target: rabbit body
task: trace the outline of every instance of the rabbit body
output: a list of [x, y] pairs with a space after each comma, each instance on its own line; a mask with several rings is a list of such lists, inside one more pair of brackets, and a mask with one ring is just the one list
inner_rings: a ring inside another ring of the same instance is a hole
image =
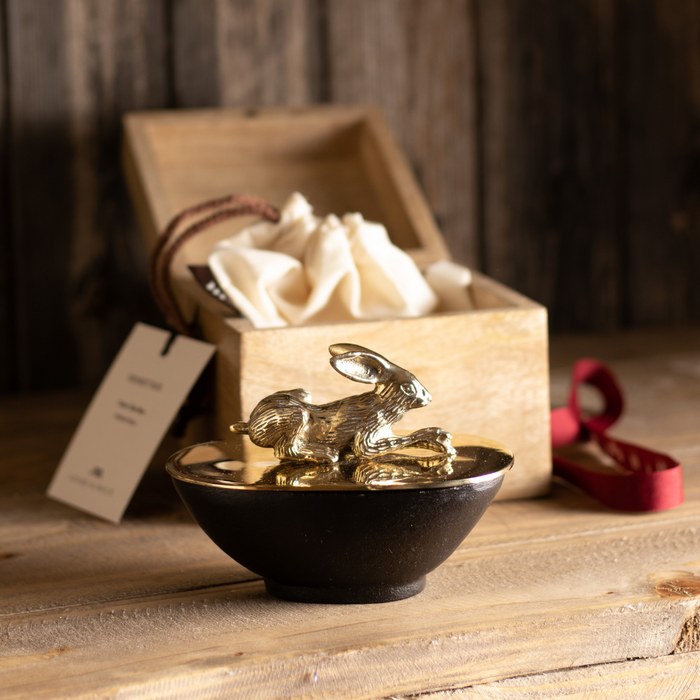
[[331, 364], [337, 371], [351, 380], [375, 384], [375, 390], [321, 405], [312, 405], [308, 391], [297, 389], [277, 392], [261, 400], [251, 414], [248, 423], [236, 423], [230, 427], [234, 433], [247, 433], [255, 444], [264, 447], [273, 447], [276, 458], [336, 463], [343, 454], [353, 454], [359, 458], [370, 458], [408, 446], [421, 447], [454, 455], [450, 434], [439, 428], [426, 428], [405, 436], [393, 435], [392, 428], [408, 410], [427, 405], [432, 397], [413, 374], [399, 367], [377, 353], [354, 344], [334, 344], [329, 349], [332, 355]]

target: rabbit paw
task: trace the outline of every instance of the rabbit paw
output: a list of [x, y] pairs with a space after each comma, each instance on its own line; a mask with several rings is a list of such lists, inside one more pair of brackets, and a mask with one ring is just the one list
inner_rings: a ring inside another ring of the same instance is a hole
[[318, 444], [310, 444], [300, 443], [295, 441], [290, 444], [278, 443], [275, 447], [274, 455], [279, 459], [286, 459], [306, 461], [322, 464], [327, 463], [334, 464], [338, 462], [339, 458], [339, 451], [334, 447]]
[[451, 433], [440, 428], [436, 428], [436, 434], [434, 439], [436, 444], [445, 451], [447, 455], [451, 456], [455, 456], [456, 452], [451, 443], [452, 437]]

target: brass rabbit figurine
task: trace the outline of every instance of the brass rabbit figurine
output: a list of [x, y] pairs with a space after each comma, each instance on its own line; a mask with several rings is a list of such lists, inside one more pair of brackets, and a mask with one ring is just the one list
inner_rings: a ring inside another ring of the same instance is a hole
[[433, 398], [414, 375], [373, 351], [358, 345], [341, 343], [329, 346], [331, 367], [350, 380], [376, 385], [373, 391], [345, 398], [319, 406], [310, 403], [310, 394], [303, 389], [279, 391], [261, 400], [251, 414], [248, 422], [239, 422], [230, 426], [231, 432], [249, 435], [252, 442], [261, 447], [272, 447], [276, 458], [283, 460], [299, 460], [323, 464], [335, 464], [344, 456], [369, 459], [408, 447], [418, 447], [444, 453], [449, 459], [455, 456], [450, 433], [438, 427], [423, 428], [405, 436], [393, 435], [392, 428], [408, 410], [427, 405]]

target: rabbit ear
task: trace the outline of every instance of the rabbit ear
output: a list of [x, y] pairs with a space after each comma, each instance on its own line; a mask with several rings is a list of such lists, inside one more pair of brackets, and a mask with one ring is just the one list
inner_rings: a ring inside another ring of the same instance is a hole
[[369, 354], [376, 355], [377, 353], [362, 346], [350, 343], [336, 343], [329, 346], [329, 351], [333, 357], [343, 354], [354, 352], [368, 353]]
[[329, 346], [329, 351], [333, 357], [349, 353], [359, 353], [378, 358], [380, 362], [384, 364], [387, 368], [393, 365], [391, 362], [377, 352], [362, 346], [350, 343], [337, 343]]
[[[356, 381], [366, 383], [377, 383], [392, 373], [392, 365], [382, 356], [365, 349], [348, 352], [330, 358], [330, 362], [334, 369], [347, 378]], [[358, 348], [361, 346], [352, 346]]]

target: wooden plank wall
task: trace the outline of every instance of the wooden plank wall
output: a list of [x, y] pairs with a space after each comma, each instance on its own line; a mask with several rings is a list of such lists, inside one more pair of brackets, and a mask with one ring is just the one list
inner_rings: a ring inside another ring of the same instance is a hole
[[454, 255], [549, 306], [553, 331], [700, 322], [700, 5], [691, 0], [241, 0], [0, 0], [0, 392], [96, 383], [135, 319], [158, 319], [144, 287], [144, 254], [122, 181], [118, 155], [121, 113], [135, 109], [373, 101], [380, 106], [415, 169]]

